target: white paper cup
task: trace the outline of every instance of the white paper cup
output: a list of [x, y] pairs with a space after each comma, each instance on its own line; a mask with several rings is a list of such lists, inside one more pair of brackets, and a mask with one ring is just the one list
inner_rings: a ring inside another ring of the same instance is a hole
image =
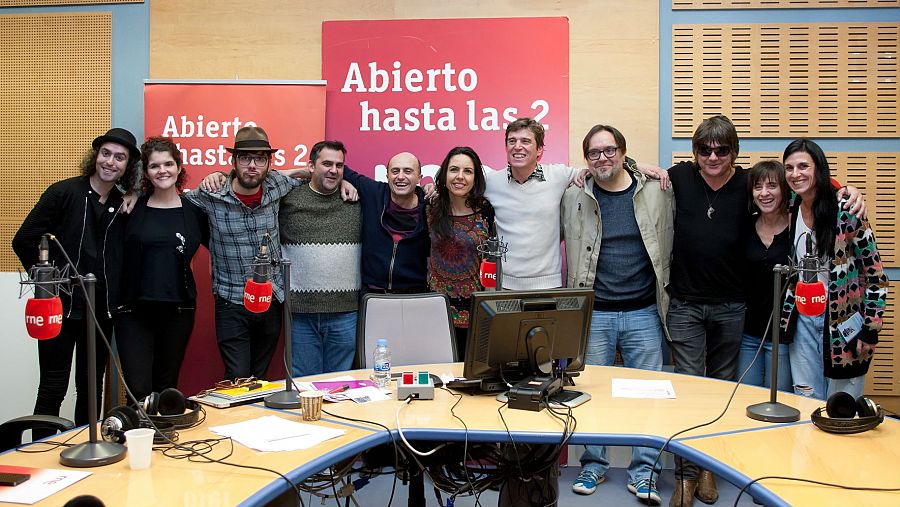
[[153, 441], [155, 431], [151, 428], [138, 428], [126, 431], [125, 434], [129, 460], [129, 465], [132, 470], [140, 470], [149, 468], [151, 460]]
[[322, 414], [323, 392], [319, 391], [305, 391], [300, 393], [300, 398], [303, 420], [308, 421], [316, 421], [320, 419]]

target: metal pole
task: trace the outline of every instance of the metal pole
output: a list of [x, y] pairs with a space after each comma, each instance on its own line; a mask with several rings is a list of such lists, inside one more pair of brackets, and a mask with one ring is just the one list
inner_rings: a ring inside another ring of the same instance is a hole
[[281, 409], [293, 409], [300, 408], [299, 393], [293, 388], [292, 369], [292, 313], [290, 293], [290, 272], [291, 262], [287, 259], [280, 259], [280, 264], [282, 272], [284, 298], [282, 320], [282, 325], [284, 337], [284, 363], [286, 367], [285, 378], [285, 389], [267, 396], [264, 400], [265, 407]]
[[88, 412], [89, 441], [74, 446], [62, 451], [60, 455], [60, 463], [65, 466], [76, 467], [92, 467], [101, 466], [117, 462], [123, 459], [127, 452], [122, 444], [98, 440], [97, 429], [98, 420], [97, 413], [98, 402], [97, 397], [96, 350], [96, 326], [95, 317], [90, 308], [96, 309], [95, 302], [95, 287], [97, 280], [95, 275], [89, 273], [77, 282], [83, 285], [87, 293], [87, 300], [90, 304], [85, 307], [85, 316], [87, 340]]
[[[799, 420], [799, 410], [781, 403], [777, 402], [777, 393], [778, 351], [780, 335], [781, 295], [782, 286], [781, 281], [781, 274], [790, 272], [790, 268], [777, 264], [773, 269], [774, 277], [774, 288], [773, 309], [771, 317], [772, 335], [772, 354], [770, 378], [770, 401], [752, 405], [747, 407], [746, 412], [747, 416], [752, 419], [767, 422], [793, 422]], [[764, 335], [761, 339], [765, 339]]]

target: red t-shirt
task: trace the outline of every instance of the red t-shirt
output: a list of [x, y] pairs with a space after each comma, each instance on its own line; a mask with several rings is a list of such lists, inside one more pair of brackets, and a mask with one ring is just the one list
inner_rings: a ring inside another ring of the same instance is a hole
[[245, 205], [250, 208], [258, 207], [261, 203], [263, 189], [261, 184], [257, 191], [253, 194], [247, 195], [235, 192], [236, 197]]

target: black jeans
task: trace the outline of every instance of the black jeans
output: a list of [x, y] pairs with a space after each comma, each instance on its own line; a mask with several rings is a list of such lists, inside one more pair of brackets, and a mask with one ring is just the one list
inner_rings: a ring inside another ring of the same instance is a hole
[[[38, 352], [40, 372], [40, 378], [34, 414], [59, 416], [60, 408], [67, 393], [72, 365], [73, 349], [75, 353], [75, 385], [76, 389], [75, 420], [76, 425], [88, 424], [88, 401], [87, 340], [85, 319], [64, 318], [60, 334], [55, 338], [38, 341]], [[101, 408], [103, 377], [110, 352], [97, 332], [96, 363], [97, 389], [97, 414], [99, 418]], [[112, 323], [105, 313], [98, 316], [99, 323], [108, 339], [112, 339]], [[40, 433], [36, 438], [47, 436], [53, 432]]]
[[225, 367], [224, 379], [255, 376], [264, 380], [281, 331], [282, 303], [273, 300], [268, 311], [259, 314], [250, 312], [242, 305], [232, 303], [216, 295], [215, 300], [215, 316], [218, 347]]
[[138, 301], [115, 315], [116, 342], [126, 383], [134, 396], [139, 401], [151, 393], [177, 387], [178, 378], [194, 323], [195, 309], [182, 303], [160, 302], [146, 302]]
[[[684, 301], [672, 296], [667, 317], [667, 325], [671, 340], [670, 349], [676, 373], [708, 377], [731, 381], [736, 380], [738, 357], [742, 335], [746, 305], [742, 302], [710, 303], [699, 303]], [[696, 479], [699, 472], [697, 465], [676, 455], [676, 478]]]

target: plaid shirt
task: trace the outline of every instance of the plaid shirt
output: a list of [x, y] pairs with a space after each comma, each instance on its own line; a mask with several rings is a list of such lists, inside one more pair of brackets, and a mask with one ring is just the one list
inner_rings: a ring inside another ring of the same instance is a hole
[[[280, 199], [301, 183], [271, 170], [263, 184], [262, 204], [252, 209], [243, 204], [235, 195], [232, 189], [232, 176], [228, 177], [226, 184], [219, 192], [211, 193], [201, 189], [188, 192], [184, 195], [207, 214], [210, 225], [210, 239], [209, 246], [212, 262], [212, 287], [213, 293], [235, 304], [243, 304], [244, 286], [250, 272], [250, 263], [258, 252], [263, 235], [269, 232], [269, 256], [274, 259], [281, 259], [278, 219]], [[274, 296], [282, 303], [284, 297], [283, 283], [280, 269], [273, 268], [270, 273]]]
[[[541, 165], [537, 164], [534, 171], [520, 184], [523, 184], [532, 179], [534, 179], [541, 182], [546, 181]], [[508, 181], [515, 181], [518, 183], [515, 179], [512, 172], [511, 166], [508, 165], [507, 168]]]

